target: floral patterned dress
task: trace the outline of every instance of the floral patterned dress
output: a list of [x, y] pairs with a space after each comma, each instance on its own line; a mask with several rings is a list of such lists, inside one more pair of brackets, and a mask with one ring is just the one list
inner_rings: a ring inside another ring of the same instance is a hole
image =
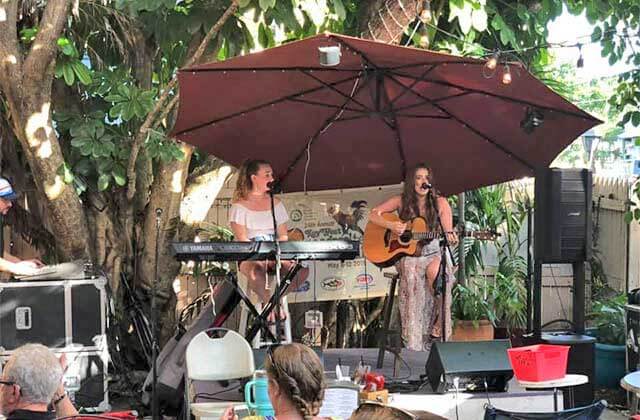
[[[400, 275], [399, 290], [399, 309], [401, 318], [402, 334], [403, 341], [408, 349], [420, 351], [428, 351], [434, 337], [441, 337], [441, 322], [439, 315], [441, 308], [441, 296], [435, 297], [433, 289], [426, 280], [426, 271], [429, 264], [440, 256], [439, 240], [433, 240], [424, 246], [420, 256], [405, 256], [396, 262], [395, 267]], [[451, 310], [452, 297], [451, 293], [455, 278], [452, 265], [449, 256], [446, 273], [447, 284], [446, 303], [446, 335], [447, 341], [452, 333]]]

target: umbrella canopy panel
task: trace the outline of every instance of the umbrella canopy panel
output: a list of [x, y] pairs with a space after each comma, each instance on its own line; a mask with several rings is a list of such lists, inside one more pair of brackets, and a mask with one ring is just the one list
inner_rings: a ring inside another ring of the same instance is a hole
[[[547, 166], [560, 151], [580, 134], [599, 122], [552, 91], [522, 68], [512, 66], [513, 82], [506, 86], [497, 78], [485, 78], [482, 72], [483, 61], [335, 35], [321, 35], [258, 53], [183, 70], [180, 74], [181, 101], [178, 120], [173, 135], [199, 147], [236, 166], [248, 157], [268, 159], [282, 178], [286, 192], [394, 184], [402, 180], [407, 169], [422, 161], [431, 165], [438, 177], [437, 186], [445, 195], [533, 174], [535, 167]], [[334, 67], [323, 67], [318, 64], [318, 46], [340, 45], [342, 53], [340, 64]], [[522, 129], [524, 124], [534, 111], [539, 120], [533, 130]]]

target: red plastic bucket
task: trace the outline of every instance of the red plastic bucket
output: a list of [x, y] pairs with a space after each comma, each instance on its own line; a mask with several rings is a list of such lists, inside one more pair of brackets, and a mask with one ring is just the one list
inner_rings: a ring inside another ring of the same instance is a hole
[[507, 349], [508, 356], [516, 378], [521, 381], [527, 381], [538, 382], [564, 378], [566, 374], [569, 346], [540, 344], [536, 345]]

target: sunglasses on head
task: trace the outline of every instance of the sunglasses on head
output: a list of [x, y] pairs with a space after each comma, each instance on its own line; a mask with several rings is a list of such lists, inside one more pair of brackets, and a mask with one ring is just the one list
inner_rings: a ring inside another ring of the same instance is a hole
[[267, 349], [267, 356], [270, 361], [271, 365], [275, 367], [274, 354], [275, 350], [282, 345], [278, 343], [270, 345]]

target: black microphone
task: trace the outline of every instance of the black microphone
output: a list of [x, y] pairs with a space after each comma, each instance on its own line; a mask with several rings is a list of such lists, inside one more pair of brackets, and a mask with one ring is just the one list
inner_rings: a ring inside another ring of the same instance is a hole
[[421, 188], [424, 190], [431, 189], [432, 187], [433, 186], [429, 183], [424, 182], [423, 184], [422, 182]]
[[265, 185], [269, 188], [269, 192], [272, 193], [280, 193], [282, 189], [282, 188], [281, 184], [279, 180], [274, 180], [269, 182]]

